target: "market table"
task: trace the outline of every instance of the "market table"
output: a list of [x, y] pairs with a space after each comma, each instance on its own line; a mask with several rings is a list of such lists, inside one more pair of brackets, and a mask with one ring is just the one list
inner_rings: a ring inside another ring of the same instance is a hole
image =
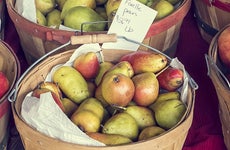
[[[194, 117], [193, 122], [184, 145], [183, 150], [226, 150], [223, 138], [218, 108], [218, 99], [213, 85], [210, 79], [207, 74], [207, 68], [204, 55], [208, 52], [209, 44], [204, 41], [201, 36], [198, 29], [193, 13], [193, 6], [190, 10], [186, 16], [182, 25], [181, 30], [176, 57], [184, 64], [186, 69], [199, 86], [199, 88], [196, 92], [195, 106], [194, 111]], [[20, 45], [19, 38], [12, 22], [8, 16], [6, 17], [5, 40], [13, 49], [17, 55], [21, 65], [22, 74], [28, 66], [26, 62], [25, 57], [22, 50]], [[20, 141], [18, 135], [11, 132], [12, 136], [10, 140], [10, 144], [16, 141]], [[14, 149], [15, 146], [9, 145], [9, 150]], [[16, 149], [18, 150], [21, 144], [17, 143], [18, 148]]]

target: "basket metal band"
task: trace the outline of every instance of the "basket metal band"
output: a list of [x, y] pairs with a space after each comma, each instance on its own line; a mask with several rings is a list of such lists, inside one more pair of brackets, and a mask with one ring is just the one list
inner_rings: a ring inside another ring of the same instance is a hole
[[215, 36], [218, 32], [218, 30], [212, 27], [203, 21], [201, 17], [200, 17], [196, 8], [194, 10], [194, 16], [196, 19], [198, 26], [202, 28], [205, 32], [211, 36]]

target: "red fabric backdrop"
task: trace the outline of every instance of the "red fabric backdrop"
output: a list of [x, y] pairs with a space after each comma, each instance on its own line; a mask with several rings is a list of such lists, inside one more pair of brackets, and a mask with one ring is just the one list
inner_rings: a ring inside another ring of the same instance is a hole
[[[204, 56], [204, 54], [208, 52], [209, 45], [201, 38], [196, 22], [193, 16], [193, 7], [191, 9], [185, 18], [181, 28], [181, 30], [178, 47], [176, 54], [176, 57], [184, 64], [186, 69], [193, 78], [198, 84], [199, 88], [196, 92], [195, 108], [194, 113], [194, 117], [192, 125], [190, 129], [186, 140], [184, 146], [183, 150], [227, 150], [224, 144], [223, 137], [218, 112], [218, 101], [215, 90], [212, 83], [210, 79], [207, 75], [207, 68]], [[28, 67], [22, 49], [21, 50], [19, 39], [13, 24], [9, 17], [6, 18], [5, 40], [14, 50], [20, 60], [22, 73]]]

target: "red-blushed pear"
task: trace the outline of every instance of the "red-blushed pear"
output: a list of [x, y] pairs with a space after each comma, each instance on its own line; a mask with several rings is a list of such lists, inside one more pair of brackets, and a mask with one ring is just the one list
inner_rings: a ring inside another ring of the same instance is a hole
[[9, 81], [5, 74], [5, 72], [4, 74], [1, 70], [0, 73], [0, 98], [2, 98], [5, 93], [6, 93], [9, 88], [10, 84], [9, 86]]
[[229, 69], [230, 67], [230, 26], [228, 27], [221, 32], [218, 38], [218, 52], [221, 60]]
[[136, 51], [125, 55], [121, 57], [119, 61], [127, 61], [131, 64], [135, 74], [146, 72], [151, 72], [155, 73], [161, 70], [167, 65], [167, 61], [166, 57], [160, 54], [156, 54], [148, 51]]
[[135, 89], [133, 81], [128, 77], [122, 74], [109, 74], [104, 77], [101, 84], [102, 95], [104, 99], [108, 104], [118, 106], [127, 106], [132, 99], [135, 91]]
[[40, 96], [42, 93], [51, 92], [53, 98], [55, 102], [60, 108], [64, 113], [65, 111], [65, 109], [61, 100], [56, 94], [48, 89], [42, 88], [37, 88], [32, 91], [32, 96], [39, 98], [40, 98]]
[[151, 72], [144, 72], [146, 73], [141, 73], [134, 76], [132, 79], [133, 82], [135, 87], [135, 93], [133, 99], [133, 100], [137, 105], [142, 106], [147, 106], [154, 102], [157, 98], [159, 93], [159, 84], [155, 74]]
[[180, 87], [183, 83], [184, 79], [184, 74], [182, 70], [177, 68], [169, 67], [167, 69], [160, 73], [157, 77], [159, 84], [160, 88], [162, 88], [168, 91], [174, 91]]
[[85, 79], [91, 79], [95, 78], [98, 73], [100, 65], [99, 67], [99, 61], [95, 52], [88, 52], [80, 55], [74, 60], [73, 67], [80, 72]]

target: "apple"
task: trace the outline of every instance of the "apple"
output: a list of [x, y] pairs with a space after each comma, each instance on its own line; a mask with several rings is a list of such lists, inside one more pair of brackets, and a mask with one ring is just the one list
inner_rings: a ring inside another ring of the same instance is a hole
[[174, 91], [180, 87], [183, 83], [184, 74], [182, 70], [177, 68], [169, 67], [167, 69], [160, 73], [157, 77], [159, 84], [160, 88], [164, 89], [168, 91]]
[[48, 89], [44, 88], [37, 88], [32, 91], [32, 96], [35, 97], [40, 98], [40, 96], [42, 93], [51, 92], [53, 98], [55, 102], [60, 108], [64, 113], [65, 111], [65, 109], [63, 104], [61, 100], [55, 93]]
[[222, 62], [229, 68], [230, 68], [230, 26], [229, 26], [223, 30], [220, 34], [217, 40], [218, 46], [218, 50], [219, 56]]
[[10, 86], [9, 81], [5, 74], [5, 72], [4, 74], [1, 70], [0, 72], [0, 88], [1, 86], [0, 91], [0, 98], [2, 98], [5, 93], [6, 93]]
[[88, 52], [80, 55], [74, 60], [73, 67], [80, 72], [83, 77], [87, 80], [88, 79], [92, 79], [96, 77], [99, 71], [100, 65], [99, 61], [95, 52]]

